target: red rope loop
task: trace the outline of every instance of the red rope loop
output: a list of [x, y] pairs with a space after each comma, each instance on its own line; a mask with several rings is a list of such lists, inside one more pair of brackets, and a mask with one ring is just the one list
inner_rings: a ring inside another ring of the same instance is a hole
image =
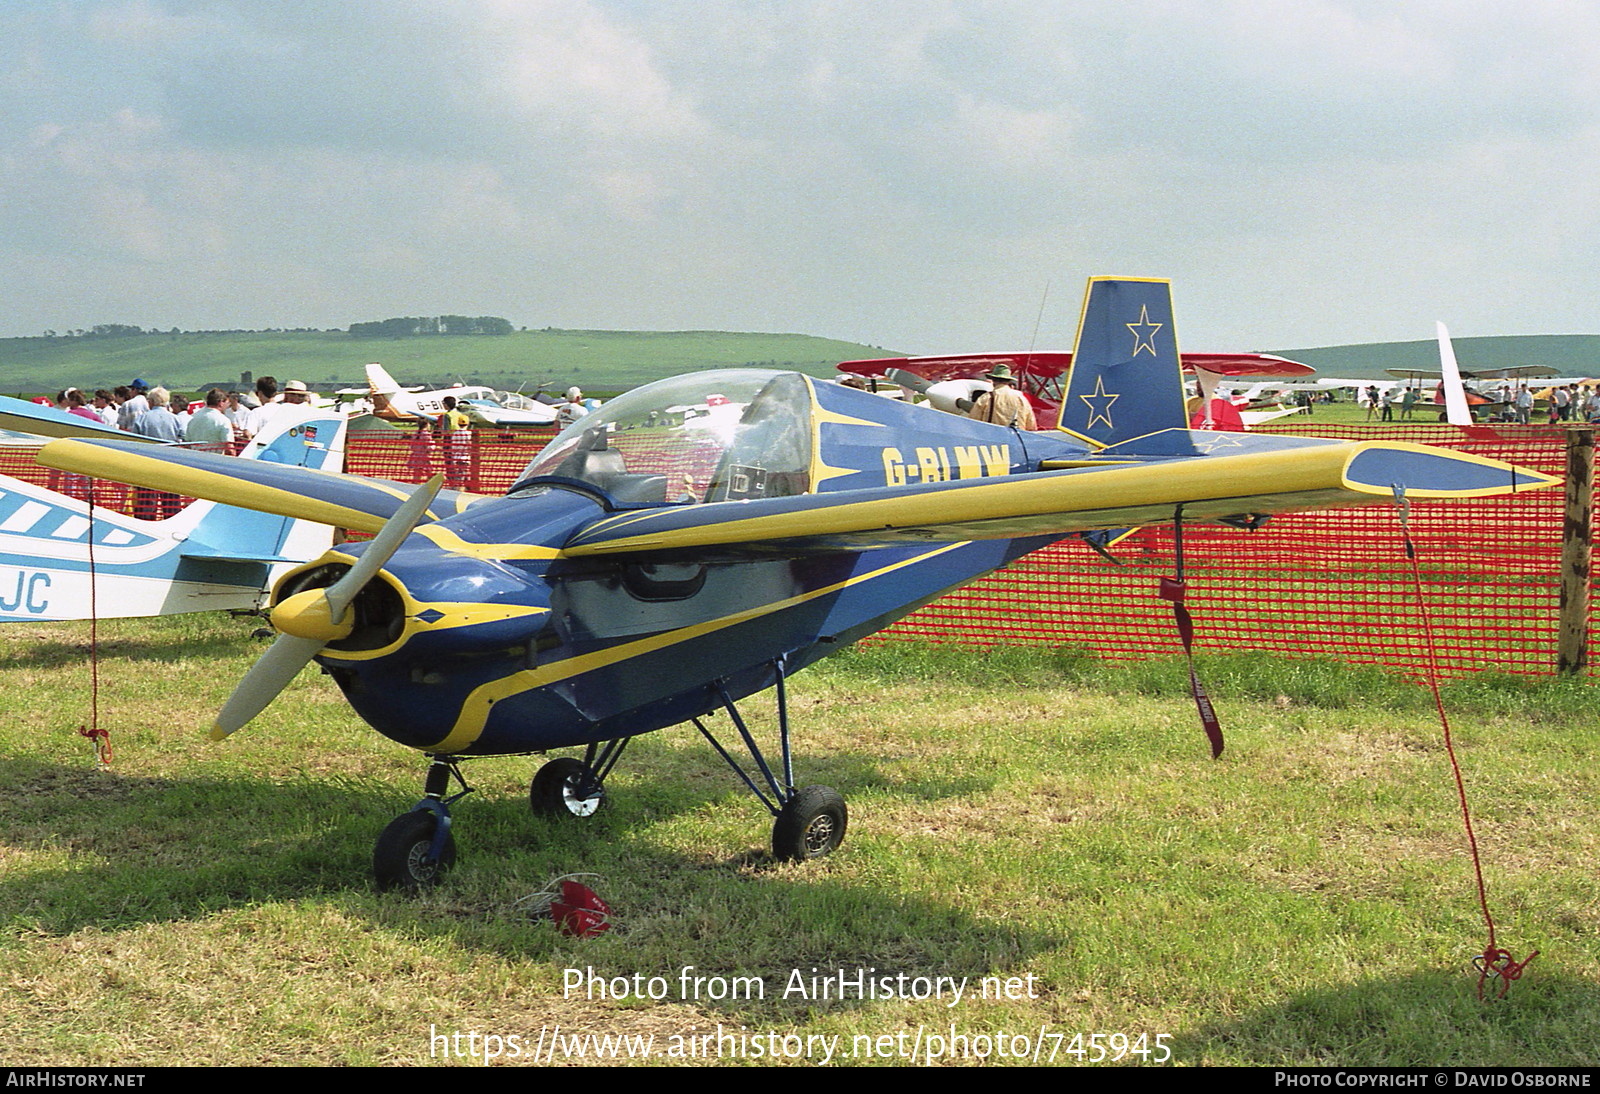
[[79, 727], [78, 731], [80, 735], [91, 740], [94, 746], [97, 760], [100, 767], [109, 768], [111, 763], [112, 751], [108, 730], [100, 726], [90, 727], [86, 725]]
[[1484, 998], [1485, 984], [1490, 977], [1498, 977], [1502, 983], [1494, 997], [1498, 999], [1505, 996], [1512, 982], [1521, 978], [1526, 967], [1539, 955], [1539, 951], [1533, 951], [1524, 961], [1516, 962], [1510, 952], [1490, 944], [1482, 955], [1475, 958], [1473, 963], [1479, 969], [1478, 996], [1480, 1000]]

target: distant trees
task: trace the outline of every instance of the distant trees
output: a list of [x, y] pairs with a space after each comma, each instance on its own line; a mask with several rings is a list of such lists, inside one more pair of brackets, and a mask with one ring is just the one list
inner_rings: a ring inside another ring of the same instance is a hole
[[437, 335], [506, 335], [514, 332], [512, 324], [504, 318], [490, 316], [470, 317], [455, 315], [444, 315], [435, 317], [406, 317], [350, 324], [348, 332], [353, 337], [398, 338]]
[[[516, 330], [508, 320], [493, 316], [470, 317], [457, 315], [442, 315], [433, 317], [417, 317], [395, 318], [374, 322], [352, 324], [346, 333], [356, 337], [380, 337], [389, 338], [431, 335], [510, 335]], [[203, 335], [230, 335], [276, 333], [345, 333], [333, 327], [323, 331], [313, 327], [185, 331], [175, 326], [166, 330], [158, 328], [146, 329], [133, 324], [106, 323], [62, 332], [47, 330], [42, 333], [44, 338], [110, 338], [157, 335], [173, 338], [184, 334]]]

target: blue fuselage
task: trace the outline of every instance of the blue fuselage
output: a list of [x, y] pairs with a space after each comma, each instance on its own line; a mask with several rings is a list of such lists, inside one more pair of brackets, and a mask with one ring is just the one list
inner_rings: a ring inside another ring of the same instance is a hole
[[481, 503], [410, 538], [384, 570], [386, 604], [371, 606], [369, 626], [320, 656], [358, 713], [383, 734], [412, 748], [454, 754], [524, 753], [630, 736], [673, 725], [721, 706], [720, 688], [736, 700], [772, 685], [778, 660], [790, 672], [883, 627], [945, 592], [1050, 541], [1052, 537], [886, 548], [856, 552], [641, 563], [635, 559], [563, 559], [555, 551], [574, 531], [605, 513], [600, 499], [581, 489], [553, 486]]

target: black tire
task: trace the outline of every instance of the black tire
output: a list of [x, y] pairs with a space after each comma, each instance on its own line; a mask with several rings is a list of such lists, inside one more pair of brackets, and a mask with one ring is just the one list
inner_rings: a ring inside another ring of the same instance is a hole
[[774, 857], [784, 861], [802, 861], [824, 857], [843, 843], [848, 823], [848, 813], [844, 798], [831, 788], [824, 786], [810, 786], [799, 789], [780, 811], [774, 824], [772, 842]]
[[420, 810], [403, 814], [390, 823], [381, 834], [374, 848], [374, 874], [379, 890], [402, 889], [413, 892], [431, 888], [454, 863], [456, 855], [453, 834], [447, 833], [438, 862], [427, 861], [439, 819], [433, 812]]
[[548, 762], [537, 771], [530, 785], [530, 806], [534, 813], [541, 815], [588, 818], [600, 809], [605, 799], [604, 789], [596, 784], [592, 772], [585, 764], [575, 758], [563, 757]]

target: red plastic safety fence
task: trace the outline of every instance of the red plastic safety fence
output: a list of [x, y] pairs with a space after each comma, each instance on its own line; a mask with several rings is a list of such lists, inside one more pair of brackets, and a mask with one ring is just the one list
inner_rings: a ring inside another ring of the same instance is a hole
[[413, 430], [375, 429], [351, 432], [346, 443], [346, 469], [352, 473], [404, 482], [421, 483], [435, 474], [445, 474], [446, 488], [491, 495], [503, 494], [556, 431], [547, 429], [500, 433], [460, 430], [441, 440], [427, 428]]
[[[1185, 528], [1187, 595], [1200, 651], [1265, 650], [1296, 656], [1324, 655], [1412, 672], [1424, 661], [1422, 632], [1414, 582], [1402, 550], [1396, 505], [1381, 505], [1276, 517], [1256, 532], [1192, 523]], [[1495, 498], [1411, 503], [1411, 521], [1444, 673], [1452, 676], [1488, 668], [1535, 675], [1555, 671], [1563, 500], [1560, 488]], [[1176, 654], [1182, 649], [1158, 583], [1174, 569], [1171, 529], [1142, 529], [1111, 549], [1121, 566], [1110, 564], [1076, 539], [1041, 550], [916, 612], [880, 636], [887, 641], [912, 639], [975, 644], [1079, 645], [1106, 657], [1129, 658]], [[474, 432], [453, 447], [424, 431], [371, 430], [350, 434], [345, 465], [351, 473], [415, 483], [442, 472], [451, 488], [492, 495], [506, 491], [554, 431]], [[1567, 431], [1549, 427], [1456, 427], [1416, 423], [1340, 427], [1306, 422], [1267, 430], [1284, 434], [1412, 441], [1456, 449], [1560, 475], [1565, 473]], [[33, 446], [0, 446], [0, 472], [80, 497], [88, 485], [83, 479], [37, 466]], [[95, 486], [97, 504], [148, 518], [162, 513], [146, 492], [99, 481]], [[701, 472], [690, 452], [683, 457], [686, 483]]]
[[[1398, 506], [1382, 505], [1276, 517], [1256, 532], [1190, 523], [1185, 530], [1185, 569], [1199, 650], [1268, 650], [1295, 656], [1325, 655], [1412, 673], [1426, 662], [1419, 605], [1400, 536]], [[1490, 668], [1521, 674], [1555, 671], [1563, 491], [1552, 489], [1496, 498], [1410, 503], [1413, 537], [1421, 553], [1424, 592], [1433, 620], [1443, 674], [1454, 675]], [[1051, 546], [930, 605], [884, 633], [884, 639], [1084, 646], [1105, 657], [1136, 658], [1182, 652], [1169, 607], [1159, 596], [1159, 581], [1174, 571], [1171, 527], [1141, 530], [1111, 550], [1122, 566], [1111, 565], [1077, 541]], [[1539, 427], [1474, 428], [1392, 424], [1379, 427], [1280, 427], [1273, 432], [1422, 442], [1447, 447], [1561, 475], [1565, 472], [1566, 431]]]

